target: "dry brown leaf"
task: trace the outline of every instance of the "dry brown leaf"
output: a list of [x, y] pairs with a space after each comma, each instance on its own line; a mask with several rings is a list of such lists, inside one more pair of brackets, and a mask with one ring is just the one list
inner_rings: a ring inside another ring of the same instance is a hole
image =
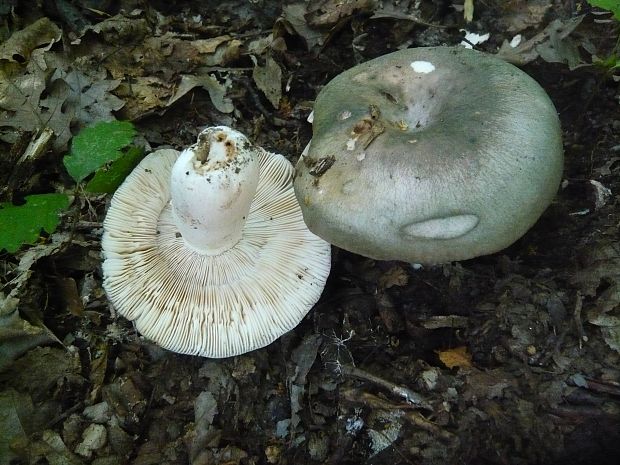
[[[590, 297], [597, 297], [600, 285], [605, 283], [608, 288], [620, 283], [620, 257], [618, 253], [617, 246], [613, 239], [608, 238], [604, 238], [587, 246], [580, 253], [583, 258], [580, 270], [575, 272], [571, 279], [571, 284], [579, 289], [583, 295]], [[609, 305], [605, 304], [605, 312], [610, 311]], [[602, 301], [609, 302], [608, 297]]]
[[193, 46], [201, 53], [211, 54], [215, 53], [218, 47], [226, 42], [231, 40], [233, 38], [227, 34], [222, 36], [206, 39], [196, 40], [192, 42]]
[[[6, 112], [0, 124], [0, 139], [12, 144], [16, 142], [18, 135], [13, 128], [28, 132], [31, 132], [44, 125], [39, 123], [39, 102], [46, 85], [47, 72], [35, 64], [34, 59], [28, 63], [23, 73], [10, 79], [0, 79], [0, 109]], [[10, 130], [6, 130], [7, 126]]]
[[105, 343], [99, 343], [96, 351], [91, 352], [89, 379], [91, 383], [91, 393], [99, 393], [104, 383], [106, 371], [107, 370], [109, 346]]
[[252, 76], [258, 88], [263, 92], [274, 108], [279, 108], [280, 101], [282, 94], [282, 72], [279, 66], [272, 57], [268, 56], [266, 59], [265, 66], [259, 66], [255, 57], [251, 56], [255, 64]]
[[[198, 67], [213, 67], [226, 65], [240, 56], [241, 41], [237, 39], [231, 39], [229, 35], [210, 39], [193, 41], [183, 39], [170, 32], [158, 37], [149, 37], [144, 41], [143, 45], [132, 50], [132, 62], [127, 63], [134, 74], [140, 72], [147, 75], [155, 75], [164, 71], [165, 75], [186, 74]], [[124, 66], [128, 60], [126, 56], [125, 59], [114, 66], [116, 68]]]
[[7, 387], [0, 390], [0, 411], [2, 414], [0, 417], [0, 427], [2, 431], [2, 447], [0, 450], [0, 460], [4, 463], [17, 463], [21, 461], [20, 457], [31, 457], [30, 452], [30, 436], [33, 431], [44, 428], [44, 421], [33, 421], [37, 416], [30, 395], [18, 391], [12, 388]]
[[115, 88], [115, 94], [126, 102], [120, 115], [122, 119], [134, 120], [152, 112], [164, 108], [172, 95], [172, 84], [157, 77], [150, 76], [132, 78], [130, 82], [122, 82], [116, 90]]
[[507, 375], [503, 370], [499, 369], [481, 371], [473, 370], [468, 374], [464, 388], [461, 392], [463, 399], [467, 402], [473, 399], [502, 399], [505, 395], [505, 391], [516, 386], [516, 380]]
[[55, 280], [57, 291], [66, 310], [74, 316], [82, 317], [84, 310], [84, 306], [79, 294], [77, 287], [77, 284], [74, 278], [70, 277], [57, 277]]
[[312, 27], [330, 27], [334, 26], [340, 21], [355, 14], [372, 12], [376, 7], [378, 2], [374, 0], [323, 0], [318, 2], [312, 2], [308, 8], [308, 12], [305, 16], [308, 24]]
[[223, 36], [215, 38], [190, 42], [191, 46], [196, 49], [203, 59], [203, 65], [208, 66], [223, 66], [238, 58], [240, 54], [240, 48], [242, 44], [241, 40], [233, 39], [229, 36]]
[[[63, 55], [37, 49], [32, 53], [32, 58], [21, 73], [5, 80], [0, 79], [0, 109], [5, 110], [7, 115], [0, 123], [0, 139], [13, 144], [19, 131], [32, 132], [46, 128], [53, 130], [55, 135], [54, 148], [59, 151], [64, 149], [72, 136], [71, 128], [84, 126], [96, 121], [105, 121], [114, 119], [112, 112], [121, 108], [125, 104], [110, 92], [118, 86], [120, 81], [106, 79], [106, 70], [95, 70], [85, 73], [76, 68], [76, 61], [71, 61]], [[44, 89], [47, 97], [41, 99]]]
[[508, 33], [516, 33], [528, 28], [534, 28], [539, 26], [544, 20], [548, 12], [553, 7], [549, 0], [530, 0], [526, 1], [518, 1], [502, 2], [502, 17], [506, 24]]
[[544, 30], [528, 40], [513, 48], [506, 39], [497, 54], [497, 56], [511, 63], [522, 66], [538, 58], [539, 56], [548, 62], [562, 62], [567, 64], [572, 69], [580, 63], [580, 60], [576, 45], [569, 36], [574, 30], [583, 20], [583, 16], [581, 16], [565, 20], [561, 20], [557, 19], [548, 25]]
[[189, 75], [182, 75], [180, 83], [176, 91], [166, 106], [170, 106], [183, 96], [196, 87], [202, 87], [208, 92], [212, 102], [216, 109], [223, 113], [231, 113], [234, 109], [232, 102], [226, 95], [226, 90], [229, 84], [227, 83], [222, 84], [214, 77], [208, 74], [198, 75], [199, 76]]
[[388, 289], [394, 286], [402, 287], [408, 284], [409, 276], [405, 270], [399, 265], [394, 266], [384, 273], [383, 273], [379, 279], [379, 283], [380, 287], [384, 289]]
[[25, 63], [29, 58], [33, 50], [43, 45], [50, 45], [60, 40], [62, 33], [59, 27], [47, 18], [42, 18], [23, 29], [12, 34], [10, 38], [0, 46], [0, 60], [6, 60], [17, 63]]
[[[47, 327], [34, 325], [21, 318], [17, 309], [20, 300], [16, 298], [5, 298], [0, 293], [0, 371], [5, 369], [16, 359], [32, 348], [38, 345], [47, 344], [58, 342], [55, 336]], [[9, 305], [14, 308], [10, 309]]]
[[[102, 69], [90, 69], [86, 73], [74, 68], [71, 64], [67, 63], [67, 65], [56, 69], [51, 78], [48, 90], [50, 101], [42, 100], [41, 107], [57, 112], [61, 110], [63, 114], [69, 115], [68, 121], [69, 125], [73, 123], [82, 126], [101, 121], [107, 121], [115, 119], [112, 112], [123, 108], [124, 102], [110, 92], [118, 87], [121, 81], [106, 79], [106, 72]], [[68, 130], [67, 136], [72, 137]], [[60, 102], [61, 108], [56, 107]]]
[[258, 38], [247, 43], [245, 48], [248, 54], [253, 55], [261, 55], [269, 49], [274, 50], [279, 52], [283, 52], [287, 50], [286, 40], [282, 37], [272, 33], [264, 37]]
[[463, 367], [467, 368], [472, 367], [471, 355], [468, 351], [468, 348], [465, 346], [461, 346], [443, 351], [439, 351], [438, 354], [440, 361], [448, 368], [452, 368], [456, 367], [463, 368]]
[[325, 39], [325, 34], [308, 26], [305, 17], [307, 13], [307, 6], [305, 2], [302, 2], [284, 6], [282, 10], [282, 18], [276, 21], [275, 27], [283, 27], [291, 33], [295, 32], [305, 40], [308, 49], [311, 50], [315, 47], [323, 44]]
[[143, 18], [128, 18], [121, 15], [117, 15], [106, 19], [92, 26], [88, 26], [84, 32], [91, 31], [100, 35], [104, 42], [115, 45], [125, 45], [129, 43], [137, 43], [141, 41], [150, 34], [150, 29], [147, 20]]
[[596, 309], [588, 313], [588, 322], [599, 327], [603, 338], [610, 348], [611, 348], [620, 354], [620, 316], [599, 313]]

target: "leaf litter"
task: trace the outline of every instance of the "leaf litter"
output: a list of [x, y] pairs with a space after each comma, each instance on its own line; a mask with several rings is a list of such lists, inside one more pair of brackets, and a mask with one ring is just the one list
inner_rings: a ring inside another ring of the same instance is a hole
[[[295, 159], [312, 135], [306, 120], [317, 92], [330, 78], [358, 62], [403, 47], [460, 43], [463, 28], [490, 39], [475, 47], [524, 65], [552, 96], [565, 126], [566, 179], [555, 203], [525, 238], [501, 253], [456, 265], [420, 268], [401, 263], [380, 263], [337, 250], [330, 282], [320, 303], [299, 327], [265, 349], [228, 360], [208, 360], [168, 353], [141, 338], [129, 322], [114, 318], [101, 288], [99, 241], [107, 197], [76, 189], [73, 209], [60, 220], [59, 231], [32, 248], [0, 256], [3, 369], [0, 391], [1, 427], [12, 436], [0, 444], [0, 457], [20, 463], [239, 463], [472, 463], [547, 463], [568, 458], [579, 464], [615, 458], [620, 391], [618, 340], [618, 162], [617, 88], [593, 63], [613, 52], [615, 32], [568, 2], [467, 2], [467, 11], [435, 2], [246, 2], [225, 2], [209, 14], [197, 5], [142, 5], [119, 2], [126, 9], [83, 9], [60, 0], [61, 12], [41, 11], [39, 22], [30, 17], [18, 26], [9, 21], [14, 35], [0, 46], [0, 109], [0, 142], [8, 155], [3, 161], [18, 178], [3, 200], [74, 188], [61, 163], [69, 142], [82, 128], [100, 120], [130, 119], [151, 146], [179, 148], [190, 143], [206, 124], [233, 124], [261, 145]], [[54, 138], [25, 170], [12, 168], [45, 127], [54, 131]], [[69, 4], [76, 21], [65, 21]]]

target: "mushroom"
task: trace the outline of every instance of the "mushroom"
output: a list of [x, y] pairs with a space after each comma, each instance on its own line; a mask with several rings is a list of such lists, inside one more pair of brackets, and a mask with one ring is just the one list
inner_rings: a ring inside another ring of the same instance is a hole
[[520, 238], [537, 220], [553, 199], [561, 178], [563, 163], [561, 129], [555, 108], [543, 89], [529, 76], [515, 67], [493, 56], [464, 48], [430, 47], [397, 51], [356, 66], [335, 77], [318, 93], [313, 112], [313, 137], [297, 164], [294, 186], [306, 223], [313, 232], [338, 247], [376, 259], [393, 259], [421, 263], [438, 263], [471, 258], [501, 250]]
[[159, 150], [145, 157], [115, 193], [105, 219], [102, 243], [104, 286], [109, 299], [118, 312], [135, 323], [137, 330], [149, 339], [172, 351], [209, 357], [228, 357], [265, 346], [297, 325], [321, 295], [330, 267], [330, 245], [310, 232], [305, 225], [292, 188], [293, 167], [283, 156], [271, 153], [251, 144], [243, 134], [226, 127], [209, 127], [200, 133], [197, 143], [181, 153], [169, 149]]

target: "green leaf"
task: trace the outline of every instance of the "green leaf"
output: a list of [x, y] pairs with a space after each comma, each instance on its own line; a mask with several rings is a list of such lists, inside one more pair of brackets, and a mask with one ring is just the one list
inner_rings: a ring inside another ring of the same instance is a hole
[[611, 11], [616, 19], [620, 21], [620, 0], [587, 0], [591, 5], [597, 7]]
[[60, 221], [58, 213], [68, 207], [70, 203], [69, 197], [64, 194], [49, 193], [45, 194], [32, 195], [25, 197], [26, 202], [24, 205], [16, 206], [10, 203], [0, 203], [0, 250], [4, 249], [13, 254], [24, 244], [34, 244], [40, 236], [41, 228], [49, 234], [54, 232]]
[[594, 64], [599, 66], [608, 71], [613, 71], [620, 68], [620, 58], [614, 55], [604, 59], [594, 60]]
[[107, 122], [100, 122], [90, 127], [84, 129], [77, 135], [72, 140], [70, 153], [62, 159], [68, 172], [76, 182], [80, 182], [101, 167], [118, 159], [123, 155], [122, 149], [131, 143], [136, 133], [133, 124], [127, 121], [111, 121]]
[[128, 148], [126, 152], [122, 157], [111, 163], [110, 167], [106, 166], [99, 169], [85, 187], [86, 191], [94, 193], [113, 193], [144, 156], [144, 152], [142, 148], [133, 146]]

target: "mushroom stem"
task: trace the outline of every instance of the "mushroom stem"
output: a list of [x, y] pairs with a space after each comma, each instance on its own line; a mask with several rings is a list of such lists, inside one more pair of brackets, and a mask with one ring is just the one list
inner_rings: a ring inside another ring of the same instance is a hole
[[197, 143], [182, 152], [172, 168], [171, 179], [171, 201], [175, 220], [181, 234], [188, 246], [201, 254], [210, 255], [219, 255], [234, 246], [241, 238], [243, 228], [257, 188], [259, 175], [259, 148], [253, 146], [243, 134], [224, 126], [206, 128], [199, 136]]

